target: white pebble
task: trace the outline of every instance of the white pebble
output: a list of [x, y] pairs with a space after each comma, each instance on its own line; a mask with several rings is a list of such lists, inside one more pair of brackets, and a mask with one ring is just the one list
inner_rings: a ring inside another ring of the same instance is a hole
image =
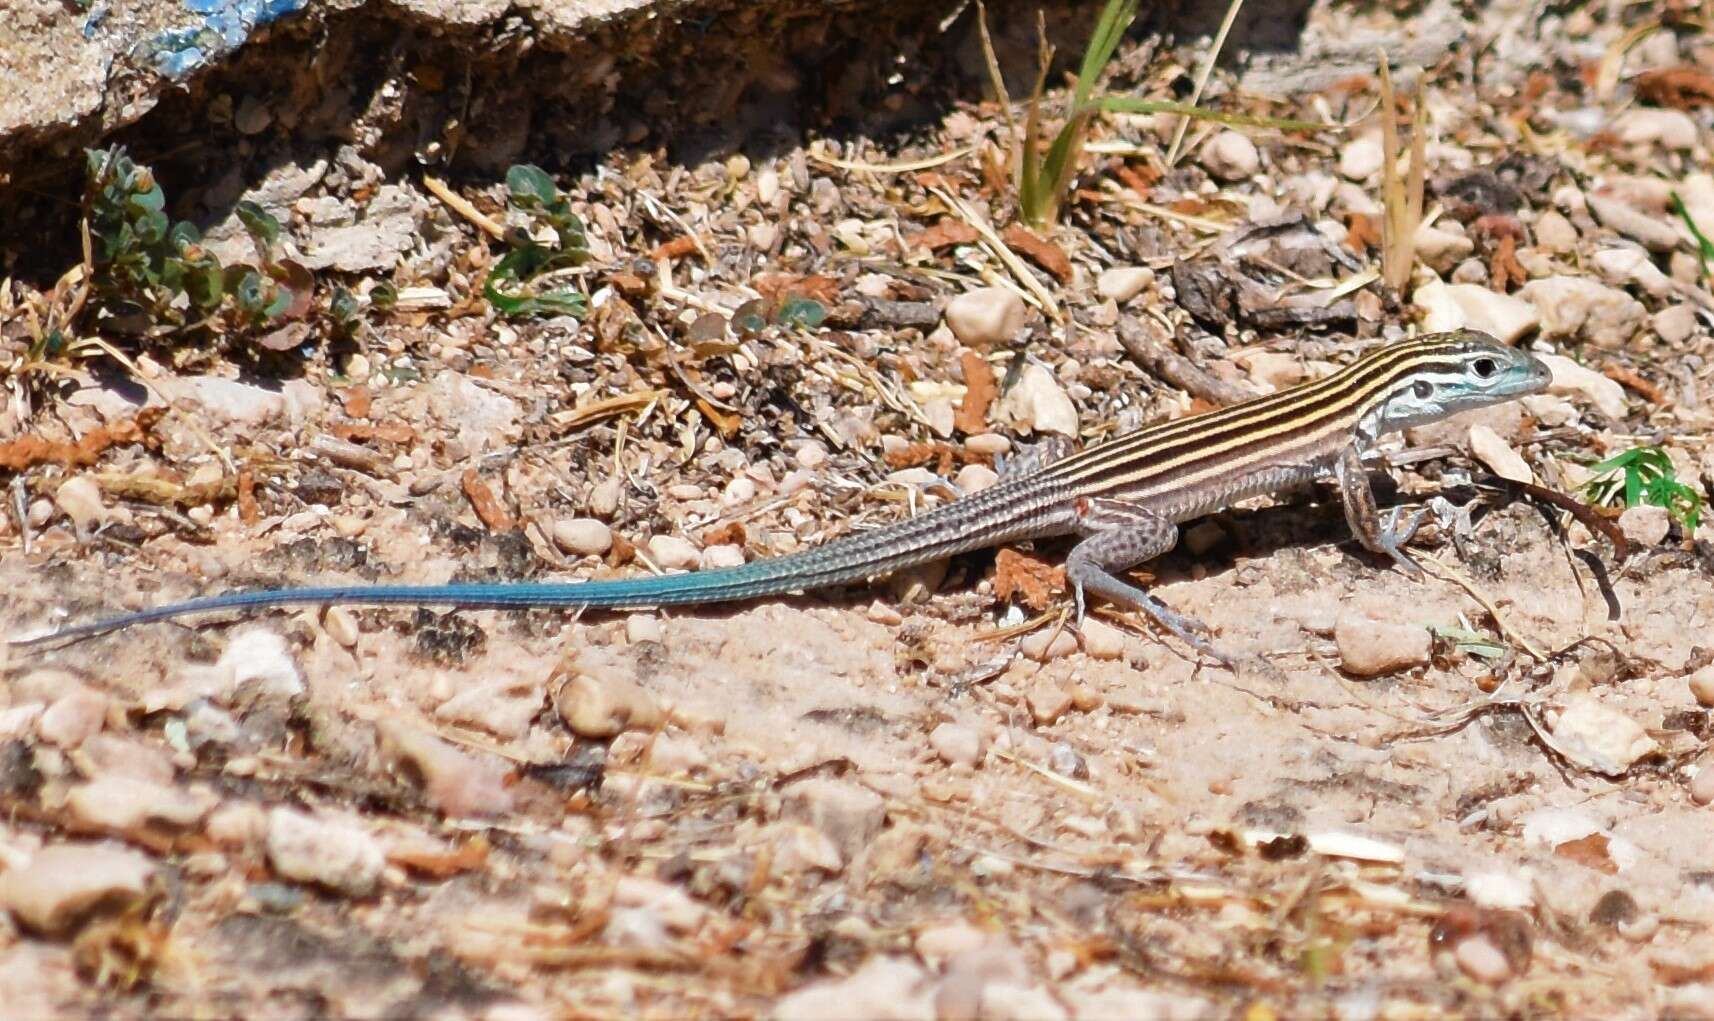
[[729, 508], [745, 506], [755, 499], [757, 492], [757, 486], [754, 480], [743, 474], [732, 479], [723, 490], [720, 497], [720, 501], [722, 505]]
[[1363, 182], [1382, 169], [1384, 158], [1384, 148], [1382, 139], [1378, 133], [1368, 132], [1352, 140], [1341, 149], [1338, 164], [1339, 174], [1352, 182]]
[[826, 463], [828, 459], [828, 451], [822, 443], [814, 440], [810, 440], [799, 447], [794, 456], [797, 463], [803, 469], [815, 469]]
[[266, 841], [267, 858], [274, 871], [286, 879], [314, 883], [350, 896], [365, 897], [374, 891], [385, 863], [384, 854], [374, 838], [356, 826], [317, 818], [289, 808], [277, 807], [269, 813]]
[[719, 544], [703, 549], [700, 559], [700, 565], [702, 570], [712, 570], [742, 566], [745, 562], [744, 548], [736, 544]]
[[1701, 763], [1696, 774], [1691, 780], [1689, 786], [1689, 794], [1693, 802], [1700, 806], [1707, 806], [1714, 802], [1714, 761]]
[[354, 616], [347, 608], [338, 606], [329, 606], [324, 614], [323, 624], [328, 634], [338, 644], [346, 648], [355, 647], [361, 632]]
[[1646, 308], [1628, 294], [1588, 277], [1561, 275], [1529, 282], [1518, 293], [1519, 297], [1533, 304], [1539, 312], [1543, 335], [1581, 340], [1606, 349], [1618, 349], [1625, 346], [1647, 320]]
[[612, 548], [613, 538], [611, 529], [603, 522], [595, 518], [578, 518], [554, 521], [551, 532], [554, 543], [567, 553], [579, 556], [598, 556], [607, 553]]
[[1006, 415], [1021, 429], [1075, 437], [1078, 433], [1078, 421], [1076, 409], [1069, 397], [1048, 369], [1038, 364], [1026, 365], [1017, 382], [1001, 402]]
[[1200, 149], [1200, 159], [1203, 166], [1213, 177], [1226, 182], [1241, 181], [1254, 175], [1260, 170], [1260, 159], [1258, 150], [1252, 141], [1242, 133], [1234, 130], [1223, 130], [1211, 137]]
[[596, 484], [591, 490], [589, 497], [589, 508], [591, 515], [609, 520], [617, 511], [622, 494], [622, 484], [619, 478], [611, 477]]
[[1105, 299], [1110, 299], [1121, 304], [1129, 301], [1147, 287], [1155, 278], [1155, 272], [1148, 267], [1118, 266], [1103, 271], [1098, 278], [1096, 288], [1098, 294]]
[[984, 287], [960, 294], [947, 303], [944, 312], [945, 322], [960, 342], [975, 348], [987, 348], [1013, 341], [1023, 328], [1026, 316], [1026, 307], [1022, 299], [1008, 289], [1000, 287]]
[[1609, 707], [1590, 694], [1581, 694], [1571, 697], [1555, 719], [1551, 729], [1558, 749], [1575, 763], [1610, 776], [1620, 776], [1638, 760], [1654, 751], [1657, 745], [1643, 726], [1624, 713]]
[[983, 742], [981, 734], [976, 728], [955, 723], [941, 723], [929, 734], [929, 741], [936, 754], [948, 764], [974, 766], [981, 760], [983, 752]]
[[1653, 315], [1651, 321], [1652, 328], [1660, 339], [1671, 345], [1678, 345], [1689, 339], [1696, 329], [1697, 322], [1695, 308], [1688, 304], [1679, 304], [1666, 307]]
[[1461, 970], [1472, 979], [1491, 985], [1497, 985], [1512, 977], [1511, 967], [1503, 951], [1486, 935], [1479, 934], [1460, 940], [1454, 951], [1454, 957]]
[[1478, 284], [1450, 284], [1432, 281], [1417, 288], [1413, 294], [1413, 303], [1425, 311], [1423, 327], [1426, 332], [1440, 332], [1469, 328], [1489, 333], [1504, 343], [1512, 344], [1540, 325], [1541, 317], [1535, 305], [1514, 296], [1500, 294]]
[[1490, 426], [1479, 423], [1469, 427], [1468, 438], [1474, 457], [1501, 478], [1528, 484], [1536, 481], [1533, 472], [1520, 455]]
[[999, 433], [984, 433], [969, 436], [965, 442], [965, 446], [973, 453], [985, 456], [992, 456], [1010, 451], [1012, 445], [1009, 438]]
[[1678, 110], [1637, 107], [1627, 111], [1614, 120], [1610, 130], [1623, 144], [1655, 145], [1674, 150], [1690, 150], [1696, 146], [1698, 135], [1697, 123], [1687, 114]]
[[1646, 548], [1660, 545], [1666, 538], [1670, 529], [1671, 520], [1665, 508], [1648, 504], [1640, 504], [1625, 509], [1619, 518], [1617, 524], [1626, 539], [1633, 543]]
[[80, 533], [105, 521], [108, 512], [103, 502], [99, 485], [89, 476], [79, 475], [65, 481], [54, 494], [54, 501], [59, 510], [69, 518]]
[[1124, 632], [1094, 617], [1086, 617], [1078, 629], [1084, 652], [1096, 660], [1117, 660], [1123, 657], [1125, 648], [1125, 637]]
[[51, 936], [66, 935], [96, 907], [103, 905], [118, 910], [142, 898], [157, 869], [147, 856], [128, 849], [104, 845], [59, 844], [41, 848], [25, 863], [13, 862], [0, 876], [0, 908], [6, 909], [29, 929]]
[[1070, 628], [1045, 628], [1029, 634], [1020, 643], [1020, 651], [1029, 659], [1040, 662], [1061, 658], [1076, 650], [1077, 640]]
[[1567, 218], [1556, 210], [1549, 210], [1538, 216], [1534, 229], [1537, 246], [1547, 252], [1557, 254], [1569, 253], [1575, 250], [1579, 238], [1575, 228]]
[[1706, 708], [1714, 708], [1714, 666], [1705, 666], [1691, 676], [1688, 683], [1691, 694], [1699, 705]]
[[1583, 397], [1606, 417], [1616, 421], [1624, 418], [1626, 413], [1626, 397], [1622, 386], [1616, 381], [1587, 368], [1564, 356], [1543, 353], [1537, 356], [1549, 367], [1552, 377], [1547, 391], [1551, 394]]
[[1428, 663], [1431, 650], [1431, 637], [1427, 629], [1418, 625], [1375, 620], [1363, 615], [1348, 613], [1339, 618], [1335, 626], [1335, 639], [1344, 669], [1354, 675], [1368, 677], [1384, 675]]
[[627, 643], [634, 644], [645, 642], [660, 642], [662, 638], [662, 630], [659, 618], [652, 614], [631, 614], [625, 621]]
[[966, 496], [991, 487], [998, 481], [998, 474], [992, 469], [982, 464], [970, 464], [961, 469], [954, 480], [957, 488]]
[[692, 543], [680, 537], [668, 535], [657, 535], [650, 538], [647, 547], [650, 559], [658, 566], [664, 569], [677, 569], [688, 570], [697, 566], [700, 561], [700, 553]]
[[1426, 264], [1439, 273], [1446, 273], [1474, 251], [1474, 242], [1464, 234], [1433, 225], [1425, 224], [1418, 227], [1414, 239], [1416, 253]]

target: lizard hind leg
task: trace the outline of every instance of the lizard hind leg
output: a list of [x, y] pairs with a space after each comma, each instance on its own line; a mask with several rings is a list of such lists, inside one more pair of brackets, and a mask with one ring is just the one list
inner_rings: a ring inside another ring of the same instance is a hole
[[1191, 646], [1231, 668], [1235, 661], [1201, 636], [1209, 633], [1207, 626], [1192, 618], [1175, 612], [1142, 589], [1119, 578], [1117, 574], [1171, 550], [1177, 544], [1178, 530], [1176, 523], [1152, 511], [1121, 500], [1100, 498], [1080, 501], [1076, 526], [1086, 537], [1071, 551], [1066, 564], [1066, 576], [1073, 588], [1079, 625], [1084, 617], [1086, 593], [1092, 593], [1113, 602], [1139, 609], [1157, 624]]

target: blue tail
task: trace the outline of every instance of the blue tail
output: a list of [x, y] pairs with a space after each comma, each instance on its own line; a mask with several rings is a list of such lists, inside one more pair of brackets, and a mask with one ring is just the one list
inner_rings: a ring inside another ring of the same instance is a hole
[[11, 642], [24, 647], [74, 640], [136, 625], [207, 612], [302, 605], [444, 605], [473, 608], [544, 607], [614, 608], [719, 603], [846, 584], [1003, 541], [1059, 533], [1040, 510], [1056, 496], [1045, 492], [1020, 505], [1015, 487], [1003, 485], [894, 525], [853, 535], [804, 552], [713, 571], [624, 580], [571, 583], [461, 583], [442, 585], [333, 586], [242, 591], [190, 600], [74, 626], [46, 635]]

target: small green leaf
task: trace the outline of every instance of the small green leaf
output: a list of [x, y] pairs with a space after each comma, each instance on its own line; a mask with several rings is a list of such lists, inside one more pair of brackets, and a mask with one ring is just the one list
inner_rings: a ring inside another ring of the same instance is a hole
[[540, 168], [530, 163], [511, 166], [506, 176], [508, 190], [514, 202], [525, 208], [536, 206], [544, 207], [551, 206], [559, 197], [559, 193], [550, 176]]
[[280, 226], [276, 218], [261, 206], [251, 200], [240, 200], [235, 207], [235, 212], [242, 225], [264, 252], [271, 252], [279, 240]]
[[182, 255], [189, 247], [200, 244], [201, 240], [200, 231], [190, 221], [180, 221], [173, 224], [167, 238], [169, 246], [175, 251]]
[[236, 284], [232, 291], [240, 309], [248, 316], [253, 318], [260, 315], [269, 300], [265, 278], [253, 269], [244, 268], [238, 271]]
[[165, 239], [170, 226], [168, 218], [158, 210], [149, 210], [136, 217], [134, 230], [138, 243], [148, 246], [155, 246]]
[[348, 328], [357, 320], [361, 307], [359, 299], [343, 286], [335, 286], [329, 302], [329, 311], [334, 321], [343, 328]]
[[793, 295], [782, 302], [776, 319], [783, 325], [812, 329], [820, 325], [826, 318], [827, 313], [825, 307], [819, 302], [805, 297]]
[[368, 297], [372, 306], [381, 310], [391, 310], [397, 303], [397, 289], [392, 283], [384, 281], [375, 285], [370, 291]]

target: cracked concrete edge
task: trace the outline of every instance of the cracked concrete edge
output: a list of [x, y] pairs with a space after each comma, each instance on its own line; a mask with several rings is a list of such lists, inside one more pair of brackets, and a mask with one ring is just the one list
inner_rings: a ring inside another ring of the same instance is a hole
[[[417, 30], [478, 45], [491, 35], [529, 33], [537, 45], [567, 49], [593, 38], [624, 39], [628, 29], [662, 22], [695, 26], [697, 8], [719, 6], [710, 0], [164, 0], [89, 0], [85, 8], [59, 0], [0, 0], [0, 22], [9, 26], [0, 43], [0, 186], [32, 151], [62, 157], [144, 117], [172, 90], [192, 87], [249, 44], [265, 45], [271, 33], [315, 31], [333, 17], [363, 8]], [[851, 9], [851, 0], [769, 0], [774, 7]]]

